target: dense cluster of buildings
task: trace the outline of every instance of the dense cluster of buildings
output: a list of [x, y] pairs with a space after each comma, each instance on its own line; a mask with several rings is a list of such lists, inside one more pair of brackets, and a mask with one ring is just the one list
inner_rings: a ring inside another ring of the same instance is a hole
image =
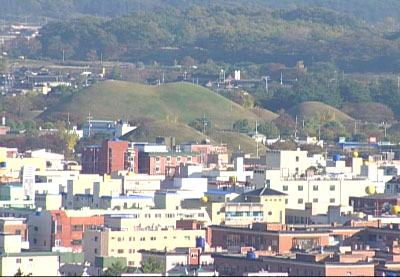
[[35, 275], [89, 276], [102, 274], [118, 262], [126, 268], [125, 277], [144, 274], [143, 264], [152, 257], [163, 266], [157, 274], [203, 276], [233, 275], [252, 276], [327, 276], [347, 275], [382, 276], [400, 274], [400, 204], [398, 172], [400, 161], [380, 159], [376, 156], [359, 157], [358, 152], [342, 155], [311, 154], [301, 150], [269, 150], [258, 157], [251, 157], [243, 153], [228, 153], [227, 147], [195, 142], [166, 145], [164, 140], [158, 139], [157, 143], [133, 142], [114, 139], [105, 141], [100, 145], [89, 145], [84, 148], [79, 162], [68, 162], [63, 155], [49, 152], [43, 149], [21, 153], [15, 148], [0, 147], [0, 275], [13, 275], [19, 272]]

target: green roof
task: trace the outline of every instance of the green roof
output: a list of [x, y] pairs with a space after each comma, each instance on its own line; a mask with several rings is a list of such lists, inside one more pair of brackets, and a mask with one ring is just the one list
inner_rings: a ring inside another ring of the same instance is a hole
[[65, 252], [59, 252], [60, 258], [60, 262], [63, 263], [70, 263], [74, 264], [77, 263], [84, 263], [84, 254], [83, 252], [79, 253]]
[[117, 262], [119, 262], [124, 266], [128, 265], [127, 264], [127, 258], [125, 257], [118, 257], [100, 256], [96, 256], [95, 259], [95, 267], [103, 268], [104, 269], [109, 267]]
[[57, 252], [21, 252], [19, 253], [1, 253], [0, 256], [3, 257], [28, 257], [33, 256], [31, 257], [38, 256], [59, 256], [59, 253]]

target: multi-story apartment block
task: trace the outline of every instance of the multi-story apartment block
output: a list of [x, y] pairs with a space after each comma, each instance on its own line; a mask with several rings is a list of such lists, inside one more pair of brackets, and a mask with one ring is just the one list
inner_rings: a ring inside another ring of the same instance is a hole
[[83, 247], [85, 260], [93, 264], [96, 256], [126, 257], [129, 266], [140, 266], [142, 260], [142, 256], [139, 250], [158, 250], [173, 249], [181, 247], [196, 247], [196, 238], [201, 237], [205, 238], [205, 230], [188, 230], [169, 228], [160, 228], [156, 227], [150, 228], [136, 227], [127, 229], [109, 226], [105, 228], [91, 230], [87, 230], [84, 234]]
[[85, 147], [82, 154], [82, 173], [110, 174], [116, 171], [121, 171], [125, 170], [133, 172], [138, 172], [138, 159], [137, 150], [129, 147], [129, 141], [121, 141], [117, 139], [107, 140], [102, 143], [102, 145], [94, 145]]

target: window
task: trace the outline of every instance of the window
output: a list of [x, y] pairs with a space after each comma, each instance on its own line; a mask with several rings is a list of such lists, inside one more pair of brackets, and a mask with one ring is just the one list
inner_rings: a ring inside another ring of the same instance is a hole
[[268, 214], [270, 216], [272, 216], [272, 211], [269, 211]]
[[299, 162], [299, 156], [296, 156], [296, 162]]
[[62, 232], [62, 225], [57, 225], [57, 232]]
[[303, 204], [303, 199], [301, 198], [298, 199], [298, 204]]
[[155, 172], [158, 173], [160, 172], [160, 167], [158, 166], [155, 167]]
[[318, 198], [314, 198], [313, 201], [313, 203], [318, 203]]
[[330, 185], [330, 191], [335, 191], [335, 185]]
[[299, 185], [298, 187], [298, 191], [303, 191], [303, 185]]
[[72, 225], [72, 231], [83, 231], [83, 225]]
[[94, 238], [95, 243], [96, 242], [98, 241], [98, 237], [96, 235]]
[[156, 161], [157, 163], [160, 162], [161, 159], [158, 155], [155, 159], [155, 163]]
[[190, 156], [187, 157], [187, 162], [191, 162], [192, 161], [192, 157]]
[[21, 258], [17, 258], [16, 261], [17, 264], [21, 264], [22, 261]]
[[82, 240], [72, 240], [71, 243], [71, 245], [82, 245]]
[[16, 230], [15, 233], [16, 235], [20, 235], [21, 234], [21, 230]]
[[169, 156], [167, 156], [166, 159], [167, 162], [170, 162], [171, 161], [171, 157]]
[[94, 251], [95, 254], [97, 254], [97, 248], [95, 248]]
[[151, 241], [155, 241], [156, 239], [156, 237], [151, 237], [150, 239]]
[[29, 262], [33, 262], [33, 258], [29, 258]]
[[318, 185], [313, 185], [313, 191], [318, 191]]
[[330, 201], [330, 203], [335, 203], [335, 198], [331, 198]]
[[180, 156], [179, 155], [176, 159], [177, 162], [181, 162], [182, 157]]
[[129, 261], [128, 264], [129, 266], [133, 266], [134, 265], [134, 261]]
[[37, 244], [37, 240], [36, 237], [33, 241], [34, 244]]
[[145, 237], [141, 237], [140, 240], [141, 241], [145, 241]]
[[39, 229], [36, 225], [34, 228], [34, 231], [39, 231]]
[[186, 240], [190, 240], [190, 236], [184, 236], [185, 241]]
[[288, 199], [285, 199], [285, 204], [288, 204]]
[[129, 237], [129, 241], [135, 241], [135, 237]]
[[286, 185], [283, 186], [283, 191], [288, 191], [288, 186]]
[[124, 250], [122, 249], [118, 249], [117, 252], [119, 254], [123, 254], [124, 252]]

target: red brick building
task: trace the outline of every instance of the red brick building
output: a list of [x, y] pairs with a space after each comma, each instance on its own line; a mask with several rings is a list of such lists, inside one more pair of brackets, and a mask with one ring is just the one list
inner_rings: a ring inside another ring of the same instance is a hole
[[165, 174], [170, 175], [174, 175], [176, 168], [181, 164], [192, 164], [196, 165], [201, 164], [200, 159], [200, 154], [196, 152], [139, 152], [139, 173], [143, 173], [153, 175], [161, 175]]
[[294, 257], [281, 257], [268, 256], [256, 258], [247, 258], [243, 256], [224, 255], [218, 254], [213, 254], [214, 262], [216, 269], [220, 275], [241, 276], [245, 273], [250, 272], [258, 272], [263, 270], [274, 273], [286, 273], [290, 276], [374, 276], [375, 263], [354, 259], [342, 260], [340, 255], [332, 256], [329, 254], [318, 253], [314, 254], [299, 253]]
[[209, 226], [207, 235], [208, 243], [213, 247], [218, 247], [227, 248], [233, 246], [242, 247], [249, 246], [253, 247], [257, 250], [264, 251], [272, 251], [279, 254], [288, 253], [294, 249], [311, 249], [329, 245], [329, 237], [331, 233], [329, 230], [313, 231], [314, 232], [304, 231], [263, 231], [243, 228], [239, 228], [223, 226]]
[[396, 194], [373, 194], [368, 196], [358, 197], [350, 197], [349, 200], [351, 206], [353, 206], [354, 212], [362, 212], [369, 215], [380, 216], [384, 213], [390, 211], [392, 206], [400, 205], [400, 197]]
[[65, 210], [55, 210], [51, 211], [52, 219], [52, 226], [54, 226], [54, 230], [52, 230], [52, 238], [53, 246], [57, 247], [66, 248], [70, 248], [74, 251], [78, 252], [82, 251], [82, 244], [83, 234], [85, 230], [98, 226], [104, 226], [104, 216], [69, 216]]
[[191, 152], [195, 152], [200, 154], [200, 163], [205, 164], [214, 163], [218, 164], [218, 160], [222, 159], [225, 161], [222, 157], [225, 157], [225, 156], [221, 156], [221, 154], [226, 154], [226, 161], [227, 164], [228, 160], [228, 151], [226, 146], [216, 146], [209, 144], [203, 144], [188, 143], [184, 144], [181, 144], [181, 147], [182, 151]]
[[83, 151], [82, 156], [82, 173], [102, 174], [109, 174], [116, 171], [121, 171], [126, 170], [138, 173], [138, 157], [136, 149], [130, 149], [128, 141], [121, 141], [117, 139], [112, 139], [114, 140], [103, 141], [102, 146], [98, 145], [86, 146]]

